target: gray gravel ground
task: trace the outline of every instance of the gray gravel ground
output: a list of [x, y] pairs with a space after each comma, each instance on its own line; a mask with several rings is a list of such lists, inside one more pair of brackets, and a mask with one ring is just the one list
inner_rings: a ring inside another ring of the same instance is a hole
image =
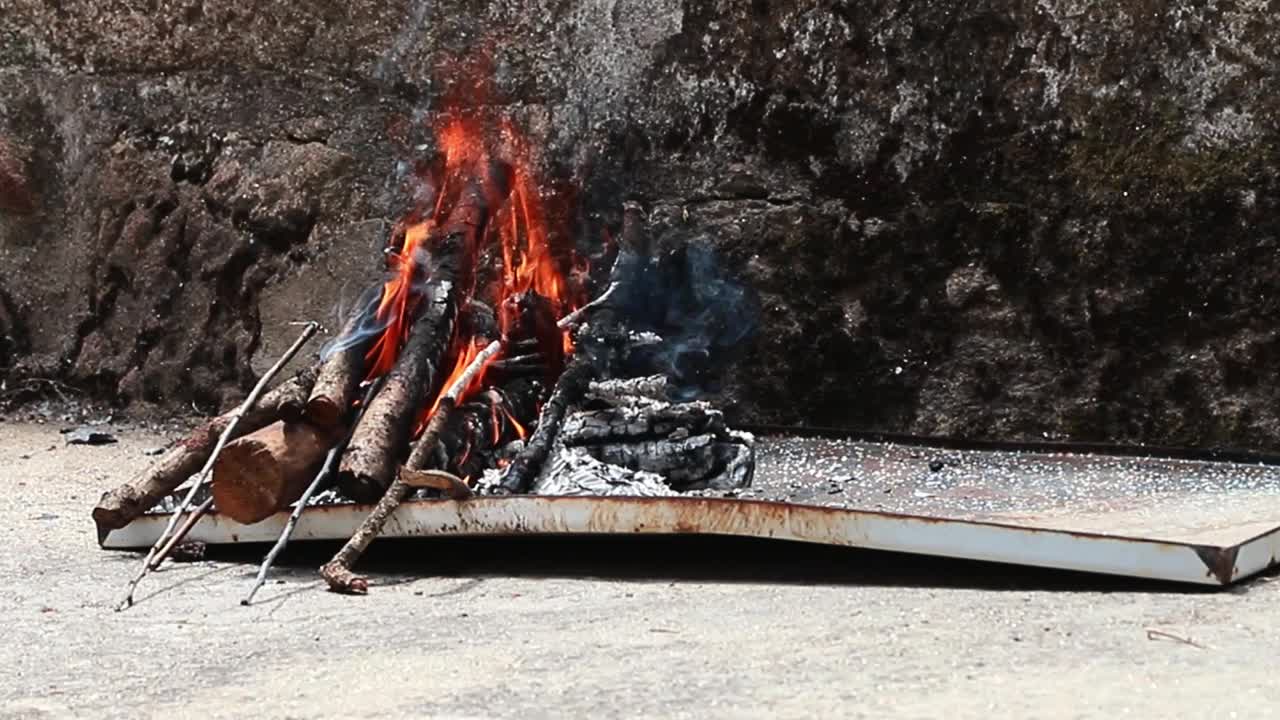
[[[152, 460], [143, 452], [165, 441], [154, 433], [118, 427], [118, 445], [65, 446], [56, 426], [0, 422], [0, 464], [8, 491], [0, 496], [0, 717], [578, 717], [1038, 717], [1269, 717], [1280, 713], [1280, 687], [1271, 664], [1280, 654], [1280, 584], [1266, 577], [1231, 592], [1212, 593], [1065, 574], [759, 542], [541, 541], [382, 543], [366, 565], [381, 581], [367, 598], [338, 597], [321, 590], [311, 570], [326, 558], [326, 548], [301, 550], [251, 609], [238, 606], [260, 551], [221, 554], [205, 562], [170, 567], [141, 586], [139, 606], [122, 614], [111, 611], [139, 558], [98, 550], [87, 511], [101, 491]], [[1147, 629], [1159, 629], [1199, 644], [1148, 638]]]

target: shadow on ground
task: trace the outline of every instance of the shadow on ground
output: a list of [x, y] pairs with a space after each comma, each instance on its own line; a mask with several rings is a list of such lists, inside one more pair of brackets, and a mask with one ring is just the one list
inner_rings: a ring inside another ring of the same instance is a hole
[[[571, 538], [537, 537], [462, 539], [397, 539], [376, 541], [357, 569], [384, 585], [425, 577], [473, 578], [500, 577], [591, 578], [645, 582], [689, 582], [959, 588], [1022, 591], [1194, 593], [1213, 592], [1213, 588], [1064, 571], [771, 540], [704, 537], [630, 537], [584, 536]], [[289, 548], [281, 557], [273, 576], [297, 581], [315, 578], [315, 569], [330, 558], [339, 544], [314, 542]], [[268, 547], [264, 545], [210, 547], [207, 559], [257, 564]]]

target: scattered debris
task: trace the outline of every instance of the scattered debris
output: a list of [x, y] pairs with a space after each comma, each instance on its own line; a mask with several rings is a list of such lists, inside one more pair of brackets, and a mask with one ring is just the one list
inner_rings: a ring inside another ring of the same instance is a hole
[[89, 426], [82, 426], [69, 431], [64, 431], [66, 435], [65, 444], [78, 445], [90, 445], [97, 446], [117, 443], [118, 439], [112, 433]]
[[169, 559], [174, 562], [183, 563], [199, 562], [204, 560], [207, 550], [207, 544], [199, 541], [185, 541], [176, 545], [169, 555]]

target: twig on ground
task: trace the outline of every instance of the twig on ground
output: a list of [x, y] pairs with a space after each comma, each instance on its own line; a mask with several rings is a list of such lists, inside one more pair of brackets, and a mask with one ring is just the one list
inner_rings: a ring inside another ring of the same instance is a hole
[[1208, 649], [1207, 647], [1189, 638], [1176, 635], [1162, 630], [1151, 628], [1146, 628], [1147, 640], [1167, 639], [1203, 650]]
[[[285, 548], [300, 519], [301, 515], [308, 505], [312, 497], [337, 468], [337, 464], [352, 435], [349, 430], [346, 438], [340, 443], [330, 450], [322, 467], [311, 484], [299, 499], [277, 541], [262, 562], [253, 585], [241, 602], [242, 606], [249, 606], [257, 592], [264, 585], [268, 573], [278, 556]], [[381, 378], [367, 389], [352, 427], [357, 423], [382, 384]]]
[[191, 505], [196, 494], [206, 481], [222, 449], [230, 439], [239, 420], [257, 401], [271, 380], [300, 350], [316, 333], [319, 327], [318, 323], [310, 322], [298, 338], [260, 379], [243, 403], [238, 407], [221, 435], [210, 456], [194, 481], [180, 505], [171, 516], [166, 528], [149, 551], [141, 569], [129, 584], [126, 596], [116, 609], [120, 611], [132, 606], [134, 601], [133, 596], [137, 586], [150, 571], [160, 549], [166, 544], [182, 516]]

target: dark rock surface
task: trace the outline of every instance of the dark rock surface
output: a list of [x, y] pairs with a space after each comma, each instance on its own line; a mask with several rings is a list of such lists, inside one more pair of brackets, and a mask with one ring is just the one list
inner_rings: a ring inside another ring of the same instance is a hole
[[[593, 203], [637, 197], [671, 238], [708, 239], [761, 296], [762, 327], [729, 386], [737, 418], [953, 435], [1280, 447], [1277, 210], [1280, 2], [1170, 3], [988, 0], [972, 3], [620, 0], [207, 2], [14, 2], [0, 6], [0, 192], [0, 247], [0, 362], [12, 375], [58, 376], [126, 401], [212, 408], [239, 392], [293, 335], [289, 320], [332, 315], [378, 273], [378, 249], [404, 201], [399, 175], [425, 138], [422, 120], [452, 98], [513, 116], [544, 146], [551, 174], [586, 178]], [[493, 81], [485, 96], [467, 92], [477, 75]]]

